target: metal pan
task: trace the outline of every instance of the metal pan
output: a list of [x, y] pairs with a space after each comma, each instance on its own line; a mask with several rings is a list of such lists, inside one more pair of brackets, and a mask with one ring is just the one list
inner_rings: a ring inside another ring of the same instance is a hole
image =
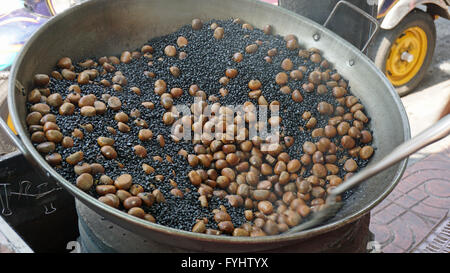
[[258, 28], [262, 28], [267, 24], [272, 24], [275, 33], [280, 35], [295, 34], [304, 48], [314, 47], [322, 50], [323, 54], [349, 82], [352, 92], [362, 100], [371, 119], [371, 124], [374, 134], [374, 144], [377, 149], [372, 161], [377, 161], [410, 137], [409, 125], [405, 111], [394, 89], [382, 73], [357, 49], [332, 32], [308, 19], [281, 8], [253, 0], [101, 0], [85, 2], [51, 19], [32, 36], [17, 58], [11, 71], [8, 102], [14, 125], [20, 137], [10, 134], [26, 158], [37, 167], [56, 180], [82, 203], [100, 215], [124, 228], [152, 241], [177, 248], [194, 251], [262, 251], [300, 243], [302, 240], [336, 229], [356, 220], [365, 214], [388, 195], [398, 182], [405, 168], [406, 159], [362, 184], [348, 200], [338, 215], [322, 226], [291, 235], [282, 235], [253, 238], [242, 238], [197, 234], [170, 228], [141, 220], [106, 205], [78, 189], [48, 165], [31, 143], [25, 122], [26, 110], [26, 94], [32, 87], [31, 79], [35, 73], [49, 73], [59, 58], [69, 56], [74, 60], [89, 56], [101, 56], [119, 53], [125, 49], [137, 48], [146, 42], [149, 38], [163, 35], [174, 31], [184, 24], [189, 24], [193, 18], [199, 18], [205, 21], [213, 19], [241, 18]]

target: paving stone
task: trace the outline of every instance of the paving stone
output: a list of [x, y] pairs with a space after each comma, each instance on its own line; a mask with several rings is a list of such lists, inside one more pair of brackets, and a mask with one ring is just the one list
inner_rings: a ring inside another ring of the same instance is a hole
[[402, 178], [402, 179], [396, 187], [395, 189], [403, 193], [407, 193], [412, 190], [419, 185], [425, 181], [416, 174], [414, 174], [404, 178]]
[[371, 211], [371, 215], [374, 215], [380, 211], [381, 211], [386, 208], [386, 207], [392, 203], [392, 201], [387, 198], [382, 201]]
[[384, 209], [379, 212], [373, 216], [373, 218], [377, 223], [382, 224], [387, 224], [389, 223], [397, 217], [401, 215], [401, 214], [405, 212], [405, 209], [393, 203], [389, 205]]
[[405, 250], [391, 243], [387, 245], [382, 248], [382, 252], [387, 253], [404, 253], [405, 251]]
[[448, 212], [448, 209], [437, 208], [429, 206], [423, 203], [420, 203], [415, 206], [411, 208], [412, 211], [422, 215], [437, 218], [441, 218], [445, 216]]
[[435, 223], [433, 223], [428, 219], [427, 218], [428, 222], [425, 222], [423, 218], [420, 217], [416, 214], [412, 212], [408, 211], [403, 215], [402, 214], [401, 219], [406, 223], [409, 228], [413, 233], [414, 234], [415, 242], [419, 242], [429, 234]]
[[408, 193], [408, 196], [417, 200], [420, 201], [424, 199], [429, 196], [424, 192], [424, 188], [423, 185], [413, 190]]
[[425, 183], [425, 188], [426, 192], [437, 197], [443, 197], [445, 198], [450, 196], [450, 181], [441, 179], [433, 179], [435, 180], [430, 180]]
[[413, 232], [407, 227], [407, 223], [406, 223], [401, 219], [403, 218], [397, 218], [386, 227], [393, 233], [393, 238], [392, 243], [402, 248], [403, 249], [407, 250], [413, 246], [415, 242], [415, 238]]
[[382, 251], [390, 253], [409, 252], [411, 251], [432, 232], [433, 228], [445, 218], [449, 214], [450, 204], [450, 148], [442, 152], [431, 155], [408, 167], [399, 183], [389, 196], [372, 210], [372, 220], [370, 226], [370, 230], [375, 234], [375, 240], [383, 246]]
[[420, 170], [435, 169], [439, 169], [446, 170], [448, 165], [448, 161], [446, 160], [441, 160], [443, 159], [439, 157], [435, 157], [435, 155], [431, 155], [431, 158], [427, 158], [427, 160], [422, 160], [413, 165], [413, 170]]
[[447, 218], [440, 223], [438, 227], [434, 228], [433, 232], [429, 235], [410, 252], [417, 253], [450, 253], [450, 218]]
[[[422, 184], [427, 183], [431, 180], [443, 180], [443, 178], [450, 177], [450, 170], [446, 170], [434, 169], [436, 170], [426, 169], [428, 170], [423, 170], [415, 172], [408, 176], [404, 176], [395, 189], [395, 190], [399, 191], [403, 193], [407, 193], [418, 186]], [[448, 187], [449, 181], [444, 179], [447, 186], [446, 190], [448, 193]]]
[[403, 193], [395, 189], [387, 196], [386, 200], [387, 199], [393, 201], [397, 199], [401, 196], [403, 195]]
[[441, 208], [446, 209], [450, 208], [450, 197], [446, 198], [442, 198], [431, 196], [429, 196], [422, 201], [423, 204], [433, 207]]
[[[450, 168], [449, 170], [437, 169], [429, 169], [427, 170], [422, 170], [419, 175], [423, 181], [426, 181], [436, 179], [436, 178], [441, 179], [449, 178], [450, 176]], [[449, 163], [447, 167], [450, 166], [450, 163]]]
[[391, 232], [390, 231], [387, 227], [386, 225], [378, 224], [371, 221], [369, 228], [369, 229], [375, 236], [374, 240], [378, 242], [383, 245], [389, 242], [389, 241], [392, 236]]
[[420, 202], [419, 201], [407, 195], [403, 195], [401, 196], [395, 200], [393, 200], [394, 203], [402, 207], [407, 209], [412, 207], [414, 205], [418, 203], [416, 202]]

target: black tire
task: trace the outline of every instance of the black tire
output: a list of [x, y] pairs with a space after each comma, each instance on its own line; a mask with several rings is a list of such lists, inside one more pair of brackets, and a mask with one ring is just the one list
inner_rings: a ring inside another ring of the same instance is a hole
[[408, 28], [416, 26], [424, 30], [427, 37], [427, 50], [425, 58], [420, 69], [414, 77], [406, 83], [399, 86], [394, 86], [397, 92], [401, 97], [411, 92], [420, 82], [425, 75], [430, 64], [431, 64], [434, 52], [436, 41], [436, 31], [433, 19], [429, 14], [418, 9], [415, 9], [408, 14], [396, 27], [390, 30], [380, 30], [368, 50], [368, 55], [374, 62], [377, 67], [384, 73], [386, 73], [386, 60], [388, 59], [392, 45], [397, 38]]

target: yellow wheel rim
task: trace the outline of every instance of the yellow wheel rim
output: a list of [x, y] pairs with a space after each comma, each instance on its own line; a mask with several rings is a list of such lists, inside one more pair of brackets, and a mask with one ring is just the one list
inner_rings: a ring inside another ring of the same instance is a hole
[[400, 86], [405, 84], [411, 80], [419, 71], [425, 59], [427, 50], [427, 36], [422, 28], [416, 26], [407, 29], [397, 38], [391, 47], [390, 53], [386, 62], [386, 76], [394, 86]]
[[7, 122], [8, 127], [17, 135], [17, 133], [12, 122], [12, 120], [10, 116], [11, 115], [8, 115]]

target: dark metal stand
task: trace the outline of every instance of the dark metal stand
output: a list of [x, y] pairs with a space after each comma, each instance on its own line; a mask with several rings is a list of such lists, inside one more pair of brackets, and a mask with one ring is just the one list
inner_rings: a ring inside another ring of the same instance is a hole
[[[337, 10], [335, 15], [328, 24], [327, 27], [360, 49], [361, 49], [369, 38], [372, 31], [372, 24], [359, 13], [347, 7], [342, 6]], [[340, 0], [322, 0], [318, 1], [304, 0], [279, 0], [279, 6], [295, 12], [312, 20], [320, 24], [324, 24], [328, 16], [339, 1]], [[376, 5], [369, 5], [368, 3], [376, 2], [377, 1], [359, 0], [346, 0], [375, 17], [377, 9]]]
[[[55, 182], [48, 178], [43, 177], [37, 172], [33, 170], [31, 166], [19, 152], [14, 152], [0, 158], [0, 215], [9, 226], [36, 252], [61, 252], [65, 250], [68, 242], [76, 239], [78, 235], [77, 220], [73, 196], [58, 186]], [[14, 249], [14, 245], [20, 243], [18, 239], [8, 238], [10, 244]], [[5, 233], [6, 227], [0, 227], [0, 234]]]

